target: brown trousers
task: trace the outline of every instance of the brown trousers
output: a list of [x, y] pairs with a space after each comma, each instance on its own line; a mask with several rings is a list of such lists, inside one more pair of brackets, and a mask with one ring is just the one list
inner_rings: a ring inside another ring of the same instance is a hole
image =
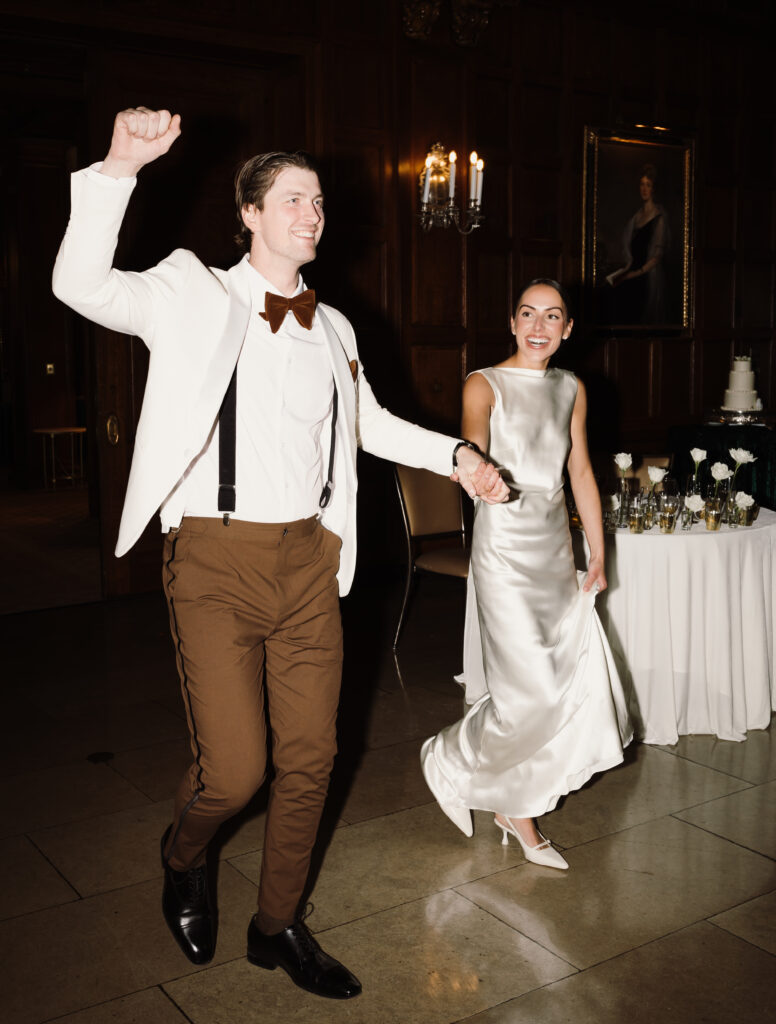
[[246, 805], [267, 776], [267, 714], [271, 732], [274, 775], [271, 785], [258, 899], [258, 927], [271, 935], [294, 921], [307, 877], [336, 748], [336, 716], [341, 682], [342, 638], [337, 582], [340, 540], [314, 518], [281, 525], [185, 517], [180, 528], [166, 536], [163, 575], [194, 760], [181, 782], [176, 796], [174, 824], [166, 853], [173, 868], [182, 870], [203, 864], [208, 843], [221, 824]]

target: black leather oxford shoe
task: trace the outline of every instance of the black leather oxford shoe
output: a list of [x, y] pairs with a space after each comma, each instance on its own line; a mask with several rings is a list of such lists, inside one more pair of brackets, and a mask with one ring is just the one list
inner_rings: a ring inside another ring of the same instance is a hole
[[260, 931], [252, 918], [248, 931], [248, 947], [247, 956], [250, 963], [271, 970], [281, 966], [298, 986], [314, 994], [330, 998], [345, 999], [353, 998], [361, 993], [362, 987], [354, 975], [337, 960], [325, 953], [302, 921], [297, 921], [276, 935], [268, 936]]
[[201, 964], [209, 962], [214, 957], [216, 933], [215, 920], [210, 897], [206, 866], [182, 871], [171, 868], [165, 859], [164, 852], [171, 828], [170, 825], [162, 838], [161, 846], [164, 871], [164, 881], [162, 904], [164, 918], [173, 936], [183, 952], [192, 963]]

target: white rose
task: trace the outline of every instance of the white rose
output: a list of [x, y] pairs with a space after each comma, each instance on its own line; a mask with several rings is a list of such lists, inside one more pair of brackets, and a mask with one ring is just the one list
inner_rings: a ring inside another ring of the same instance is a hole
[[717, 462], [712, 465], [711, 470], [712, 477], [718, 482], [729, 479], [733, 475], [731, 469], [722, 462]]
[[655, 466], [648, 466], [648, 472], [649, 478], [652, 483], [655, 484], [661, 483], [668, 471], [667, 469]]
[[704, 508], [705, 502], [702, 496], [695, 494], [685, 496], [685, 506], [694, 513], [699, 513]]
[[614, 461], [623, 474], [632, 464], [632, 457], [630, 453], [621, 452], [614, 456]]
[[698, 448], [694, 448], [690, 450], [691, 456], [696, 466], [701, 462], [705, 460], [707, 456], [707, 451]]
[[738, 465], [747, 464], [756, 461], [756, 457], [750, 452], [743, 449], [731, 448], [729, 451], [730, 455]]
[[753, 496], [747, 494], [744, 492], [740, 491], [735, 494], [735, 503], [738, 508], [745, 509], [752, 507], [754, 500]]

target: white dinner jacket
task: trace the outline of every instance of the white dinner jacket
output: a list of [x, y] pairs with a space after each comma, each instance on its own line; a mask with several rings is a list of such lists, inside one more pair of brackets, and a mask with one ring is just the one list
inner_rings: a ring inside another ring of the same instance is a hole
[[[246, 334], [251, 308], [249, 289], [239, 273], [205, 267], [191, 251], [177, 250], [155, 267], [143, 272], [123, 272], [112, 267], [118, 234], [136, 179], [113, 179], [92, 169], [76, 172], [72, 177], [70, 220], [54, 267], [53, 288], [56, 296], [79, 313], [110, 330], [140, 337], [150, 350], [149, 369], [115, 555], [124, 555], [137, 541], [150, 519], [180, 482], [188, 466], [201, 451], [214, 424]], [[457, 439], [424, 429], [394, 416], [378, 405], [360, 364], [354, 330], [344, 315], [321, 303], [315, 308], [324, 330], [339, 401], [332, 497], [321, 516], [323, 524], [342, 538], [338, 576], [340, 593], [347, 594], [354, 574], [356, 551], [356, 446], [381, 457], [444, 474], [451, 472], [451, 454]], [[320, 437], [329, 437], [327, 422]]]

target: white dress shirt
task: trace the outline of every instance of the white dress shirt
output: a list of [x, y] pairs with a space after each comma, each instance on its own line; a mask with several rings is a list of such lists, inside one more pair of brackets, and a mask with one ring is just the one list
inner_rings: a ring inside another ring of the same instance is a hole
[[[252, 314], [237, 365], [236, 470], [235, 519], [269, 523], [294, 521], [317, 515], [329, 454], [329, 437], [321, 439], [322, 426], [330, 413], [333, 395], [332, 370], [323, 335], [317, 316], [310, 331], [300, 326], [290, 311], [275, 335], [260, 314], [264, 309], [265, 291], [278, 291], [249, 264], [247, 254], [239, 267], [250, 287]], [[216, 422], [206, 444], [162, 508], [163, 527], [179, 526], [181, 516], [222, 517], [217, 505], [219, 478], [219, 428]], [[296, 294], [306, 288], [300, 276]]]

